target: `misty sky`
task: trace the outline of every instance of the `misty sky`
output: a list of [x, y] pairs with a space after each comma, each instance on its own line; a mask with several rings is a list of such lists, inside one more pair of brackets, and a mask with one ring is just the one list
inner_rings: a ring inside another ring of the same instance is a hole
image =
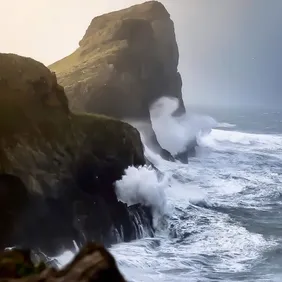
[[[282, 0], [162, 0], [169, 11], [175, 23], [180, 52], [180, 70], [182, 74], [184, 85], [183, 91], [185, 102], [195, 104], [246, 105], [282, 107], [282, 82], [281, 78], [282, 70]], [[5, 0], [1, 0], [0, 19], [0, 52], [12, 52], [31, 57], [41, 61], [47, 65], [69, 54], [76, 49], [80, 40], [93, 17], [114, 10], [123, 8], [144, 1], [131, 0]]]

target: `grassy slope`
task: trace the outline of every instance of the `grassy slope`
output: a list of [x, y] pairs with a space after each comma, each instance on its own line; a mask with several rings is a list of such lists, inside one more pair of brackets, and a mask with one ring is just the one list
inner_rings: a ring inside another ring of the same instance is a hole
[[[25, 144], [23, 147], [30, 146], [36, 150], [46, 150], [47, 145], [53, 147], [67, 147], [74, 151], [76, 151], [85, 138], [90, 138], [95, 152], [105, 156], [110, 152], [117, 155], [128, 154], [132, 149], [140, 155], [143, 147], [140, 142], [139, 135], [135, 129], [129, 125], [120, 121], [103, 116], [86, 114], [84, 113], [76, 114], [65, 111], [65, 105], [58, 104], [54, 106], [47, 104], [42, 104], [41, 96], [44, 97], [48, 94], [52, 99], [57, 92], [57, 86], [51, 73], [45, 66], [31, 59], [9, 54], [0, 54], [0, 130], [1, 134], [0, 139], [0, 171], [5, 171], [11, 166], [13, 166], [13, 159], [7, 156], [7, 150], [11, 151], [19, 144]], [[46, 83], [40, 91], [35, 93], [30, 83], [36, 82], [41, 77], [45, 77]], [[23, 76], [17, 76], [18, 71], [22, 71]]]
[[92, 76], [97, 76], [99, 80], [103, 76], [102, 65], [110, 61], [121, 52], [120, 51], [127, 47], [127, 40], [118, 40], [113, 36], [119, 28], [122, 20], [129, 19], [143, 19], [149, 21], [168, 16], [167, 12], [162, 4], [156, 1], [150, 1], [143, 4], [133, 6], [129, 8], [113, 12], [94, 18], [80, 43], [80, 47], [70, 55], [50, 65], [49, 68], [57, 74], [60, 82], [65, 86], [70, 86], [75, 81], [86, 80]]

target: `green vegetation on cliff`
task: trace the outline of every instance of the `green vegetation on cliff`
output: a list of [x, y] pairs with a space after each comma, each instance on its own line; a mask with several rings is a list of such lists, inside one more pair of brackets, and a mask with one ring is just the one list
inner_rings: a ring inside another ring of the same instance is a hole
[[49, 66], [52, 71], [56, 72], [60, 84], [64, 86], [69, 100], [71, 109], [103, 114], [118, 118], [142, 118], [149, 119], [149, 108], [151, 103], [162, 96], [171, 96], [179, 98], [181, 111], [184, 111], [181, 88], [182, 84], [181, 77], [177, 70], [179, 54], [174, 29], [174, 25], [167, 10], [159, 1], [149, 1], [148, 2], [110, 13], [94, 18], [90, 24], [76, 51], [70, 55]]
[[[58, 240], [72, 242], [74, 236], [80, 237], [81, 228], [89, 228], [90, 239], [111, 242], [111, 226], [118, 228], [128, 228], [128, 238], [134, 238], [129, 216], [126, 205], [120, 204], [117, 199], [114, 188], [114, 182], [120, 179], [126, 168], [132, 165], [139, 166], [145, 163], [143, 148], [138, 131], [127, 123], [105, 116], [82, 113], [76, 114], [70, 111], [63, 87], [57, 84], [56, 75], [42, 64], [32, 59], [12, 54], [0, 54], [0, 215], [1, 224], [0, 243], [0, 248], [18, 242], [28, 246], [40, 247], [47, 251], [54, 250]], [[90, 227], [76, 226], [73, 222], [78, 221], [77, 217], [87, 215], [92, 223]], [[84, 206], [83, 211], [77, 210], [76, 206]], [[56, 207], [59, 207], [60, 213], [56, 213]], [[58, 228], [63, 224], [64, 228]], [[38, 224], [43, 226], [38, 228]]]
[[125, 155], [128, 151], [128, 148], [132, 148], [141, 160], [142, 158], [142, 145], [141, 145], [138, 132], [130, 126], [120, 121], [103, 116], [86, 114], [74, 114], [69, 111], [68, 106], [68, 102], [62, 87], [57, 84], [56, 76], [47, 69], [44, 65], [29, 58], [26, 58], [11, 54], [0, 54], [0, 142], [0, 171], [6, 172], [7, 159], [10, 161], [12, 170], [14, 157], [12, 152], [14, 148], [20, 144], [24, 144], [32, 146], [38, 146], [37, 149], [44, 151], [44, 147], [50, 146], [68, 146], [74, 150], [82, 143], [85, 138], [92, 138], [92, 141], [95, 145], [95, 150], [101, 155], [106, 155], [110, 152], [118, 153], [124, 151]]

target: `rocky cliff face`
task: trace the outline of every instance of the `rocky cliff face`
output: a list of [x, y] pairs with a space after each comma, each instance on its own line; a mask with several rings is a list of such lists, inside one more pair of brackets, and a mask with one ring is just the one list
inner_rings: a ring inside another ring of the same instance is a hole
[[178, 69], [179, 54], [174, 31], [174, 26], [169, 14], [163, 5], [155, 0], [134, 6], [127, 9], [100, 16], [93, 19], [83, 38], [79, 43], [79, 48], [71, 55], [51, 65], [50, 69], [56, 72], [60, 84], [64, 86], [70, 102], [71, 109], [103, 114], [121, 119], [128, 118], [150, 120], [149, 107], [154, 101], [163, 96], [178, 97], [180, 106], [177, 112], [182, 114], [185, 110], [182, 98], [182, 81]]
[[121, 178], [125, 168], [131, 165], [137, 166], [144, 164], [143, 148], [138, 131], [124, 122], [102, 116], [81, 114], [76, 116], [69, 110], [68, 101], [62, 87], [58, 85], [56, 77], [42, 64], [31, 59], [11, 54], [0, 54], [0, 217], [1, 223], [0, 248], [10, 245], [19, 244], [26, 247], [39, 248], [50, 255], [58, 251], [58, 246], [71, 248], [74, 240], [82, 244], [89, 239], [109, 244], [117, 240], [116, 233], [122, 234], [124, 240], [130, 240], [140, 236], [135, 215], [140, 213], [148, 215], [140, 217], [146, 220], [143, 224], [151, 225], [150, 212], [138, 205], [128, 208], [125, 204], [118, 202], [113, 185], [115, 181]]

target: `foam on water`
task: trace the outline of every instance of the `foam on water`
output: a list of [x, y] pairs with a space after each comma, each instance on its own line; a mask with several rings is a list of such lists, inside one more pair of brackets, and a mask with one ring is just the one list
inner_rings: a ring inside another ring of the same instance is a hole
[[70, 251], [66, 251], [57, 257], [56, 256], [56, 260], [60, 263], [59, 264], [60, 269], [62, 267], [68, 263], [72, 260], [75, 254], [74, 252]]
[[[165, 217], [168, 224], [158, 227], [155, 238], [144, 238], [133, 242], [114, 245], [110, 250], [115, 257], [121, 270], [129, 281], [196, 281], [241, 281], [240, 277], [247, 277], [244, 281], [278, 281], [273, 278], [264, 280], [251, 270], [259, 266], [266, 252], [271, 252], [278, 244], [278, 240], [270, 236], [266, 237], [248, 222], [244, 212], [248, 212], [256, 221], [261, 220], [261, 216], [255, 212], [267, 212], [274, 199], [282, 205], [282, 179], [281, 170], [282, 150], [282, 135], [253, 134], [227, 130], [236, 126], [225, 123], [216, 123], [208, 117], [186, 116], [175, 118], [171, 116], [172, 109], [176, 109], [176, 104], [170, 105], [165, 102], [151, 112], [159, 142], [172, 152], [176, 152], [190, 139], [196, 137], [200, 146], [196, 158], [190, 158], [188, 165], [165, 161], [145, 145], [145, 156], [158, 168], [158, 172], [147, 166], [137, 168], [129, 167], [120, 181], [116, 183], [118, 197], [129, 205], [139, 202], [152, 206], [158, 219]], [[64, 265], [72, 257], [72, 253], [66, 253], [57, 259]]]
[[282, 153], [281, 147], [282, 141], [282, 135], [272, 135], [256, 134], [246, 133], [235, 131], [227, 131], [216, 129], [214, 129], [210, 135], [205, 136], [201, 138], [202, 145], [207, 145], [213, 148], [221, 150], [225, 149], [232, 146], [233, 150], [240, 146], [240, 150], [244, 149], [246, 151], [261, 150], [278, 152]]
[[[196, 204], [204, 202], [204, 206], [220, 205], [229, 206], [237, 205], [240, 201], [245, 200], [244, 205], [252, 205], [252, 200], [248, 196], [256, 196], [252, 194], [241, 195], [242, 191], [246, 190], [251, 181], [265, 182], [269, 184], [272, 181], [262, 176], [256, 180], [256, 171], [253, 176], [250, 166], [249, 175], [240, 178], [235, 167], [224, 165], [228, 158], [219, 161], [214, 159], [218, 157], [217, 147], [213, 147], [203, 160], [194, 158], [188, 166], [176, 163], [168, 165], [167, 162], [159, 163], [158, 167], [164, 174], [168, 172], [171, 178], [170, 186], [165, 189], [165, 194], [170, 211], [170, 230], [163, 230], [158, 232], [155, 240], [145, 239], [135, 242], [113, 246], [111, 252], [115, 255], [124, 274], [131, 281], [187, 281], [188, 274], [190, 281], [210, 281], [207, 273], [230, 273], [234, 273], [248, 271], [252, 266], [254, 260], [259, 259], [263, 252], [276, 246], [276, 242], [267, 240], [260, 234], [252, 233], [238, 223], [232, 220], [227, 214], [223, 214], [215, 210], [199, 206]], [[179, 181], [179, 175], [191, 181]], [[238, 176], [232, 178], [232, 173]], [[259, 138], [251, 136], [258, 141]], [[265, 137], [263, 135], [262, 144]], [[229, 281], [227, 277], [224, 281]], [[222, 170], [217, 171], [218, 167]]]
[[232, 124], [224, 122], [221, 123], [219, 122], [216, 127], [219, 128], [232, 128], [236, 127], [236, 124]]
[[[158, 231], [154, 240], [146, 239], [135, 242], [113, 246], [111, 252], [115, 255], [124, 274], [132, 281], [187, 281], [187, 277], [192, 281], [214, 281], [214, 279], [229, 281], [232, 273], [247, 273], [267, 250], [274, 248], [277, 244], [276, 240], [270, 238], [266, 239], [262, 234], [252, 232], [235, 220], [228, 214], [220, 212], [217, 207], [233, 208], [238, 207], [251, 208], [259, 210], [266, 210], [268, 202], [272, 199], [281, 195], [277, 183], [282, 183], [281, 175], [276, 169], [277, 161], [281, 156], [282, 135], [273, 135], [255, 134], [214, 129], [208, 134], [199, 135], [190, 128], [195, 128], [195, 120], [189, 119], [194, 124], [183, 134], [170, 134], [176, 138], [184, 138], [194, 135], [200, 144], [197, 157], [190, 159], [189, 165], [167, 162], [155, 156], [153, 152], [146, 148], [146, 154], [163, 174], [168, 175], [170, 185], [165, 190], [165, 195], [170, 217], [168, 229]], [[170, 132], [169, 124], [178, 131], [184, 128], [175, 126], [174, 122], [183, 122], [184, 118], [168, 122], [167, 116], [164, 123], [160, 119], [157, 124], [161, 128], [166, 123], [166, 131]], [[235, 128], [233, 124], [217, 123], [216, 128]], [[159, 141], [162, 145], [161, 138], [170, 138], [157, 129]], [[203, 128], [204, 119], [200, 119], [201, 126], [196, 129]], [[255, 281], [249, 275], [248, 281]], [[175, 142], [177, 149], [181, 143]], [[263, 198], [265, 207], [261, 207]], [[171, 113], [168, 106], [166, 113]], [[212, 125], [207, 121], [207, 127]]]

